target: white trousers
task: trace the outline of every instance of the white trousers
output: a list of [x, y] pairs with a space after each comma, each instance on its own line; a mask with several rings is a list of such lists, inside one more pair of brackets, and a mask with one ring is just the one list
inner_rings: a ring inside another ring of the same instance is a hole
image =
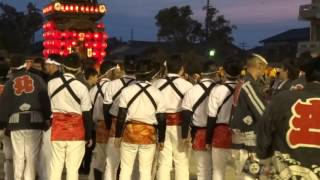
[[13, 160], [13, 152], [12, 145], [10, 137], [6, 136], [4, 136], [2, 141], [3, 145], [4, 161], [4, 173], [5, 175], [4, 180], [13, 180], [14, 178]]
[[225, 178], [225, 174], [227, 165], [231, 163], [229, 162], [233, 162], [232, 155], [232, 150], [230, 149], [217, 148], [213, 147], [212, 150], [212, 162], [213, 172], [213, 176], [212, 180], [224, 180]]
[[197, 162], [196, 164], [197, 168], [197, 180], [211, 180], [212, 178], [212, 159], [211, 152], [209, 151], [194, 151], [194, 156]]
[[140, 180], [151, 180], [152, 178], [151, 174], [152, 166], [156, 148], [155, 144], [146, 145], [132, 144], [122, 142], [121, 144], [120, 153], [121, 165], [120, 180], [131, 180], [131, 177], [133, 170], [136, 157], [138, 155], [139, 168]]
[[166, 129], [166, 136], [164, 144], [164, 149], [159, 153], [158, 164], [157, 179], [160, 180], [169, 180], [171, 179], [170, 172], [172, 169], [172, 162], [174, 162], [175, 172], [175, 176], [174, 180], [188, 180], [189, 178], [189, 169], [188, 152], [188, 148], [181, 146], [183, 145], [181, 139], [181, 127], [179, 126], [167, 126]]
[[120, 149], [115, 147], [114, 142], [115, 138], [113, 137], [114, 138], [109, 138], [107, 145], [106, 154], [106, 158], [105, 175], [105, 180], [116, 180], [117, 172], [120, 162]]
[[42, 140], [41, 148], [40, 153], [40, 157], [38, 167], [38, 171], [39, 179], [42, 180], [48, 180], [49, 178], [48, 174], [49, 170], [51, 154], [51, 140], [50, 142], [51, 136], [51, 128], [49, 129], [43, 133]]
[[19, 130], [15, 131], [11, 131], [11, 139], [13, 150], [14, 173], [14, 179], [17, 180], [34, 180], [36, 176], [36, 167], [39, 156], [40, 148], [41, 144], [42, 132], [41, 130]]
[[78, 170], [81, 164], [85, 151], [85, 141], [51, 141], [52, 156], [51, 157], [49, 176], [49, 180], [61, 180], [62, 172], [64, 167], [64, 163], [65, 163], [67, 172], [67, 176], [66, 180], [78, 180], [79, 178]]

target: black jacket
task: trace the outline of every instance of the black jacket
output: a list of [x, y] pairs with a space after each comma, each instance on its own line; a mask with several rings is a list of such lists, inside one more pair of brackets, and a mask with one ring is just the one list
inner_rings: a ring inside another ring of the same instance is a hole
[[[30, 129], [43, 129], [45, 126], [45, 120], [49, 119], [51, 114], [50, 105], [50, 101], [48, 96], [46, 84], [42, 78], [37, 75], [24, 70], [20, 70], [15, 72], [11, 78], [6, 82], [3, 93], [1, 97], [0, 106], [0, 113], [1, 121], [7, 125], [7, 129], [11, 130]], [[19, 114], [19, 113], [24, 115], [15, 116], [15, 121], [12, 115], [15, 114]], [[9, 119], [13, 119], [10, 122]], [[32, 116], [31, 113], [28, 112], [32, 112]]]
[[276, 96], [268, 107], [262, 119], [258, 124], [257, 137], [257, 156], [262, 159], [271, 158], [274, 154], [273, 162], [275, 165], [278, 179], [299, 179], [318, 180], [320, 176], [318, 169], [320, 165], [320, 160], [319, 156], [320, 152], [320, 84], [312, 83], [308, 83], [303, 90], [295, 91], [286, 91], [281, 93]]
[[[244, 79], [244, 83], [241, 87], [237, 106], [234, 111], [233, 116], [230, 122], [230, 126], [235, 133], [234, 137], [239, 137], [238, 134], [245, 135], [249, 139], [255, 138], [256, 134], [256, 123], [261, 119], [263, 114], [265, 110], [265, 102], [263, 99], [261, 87], [260, 87], [258, 82], [254, 80], [252, 76], [248, 75]], [[246, 149], [250, 151], [254, 151], [255, 144], [249, 142], [237, 141], [233, 141], [233, 148], [240, 149]], [[242, 139], [244, 138], [239, 138]]]

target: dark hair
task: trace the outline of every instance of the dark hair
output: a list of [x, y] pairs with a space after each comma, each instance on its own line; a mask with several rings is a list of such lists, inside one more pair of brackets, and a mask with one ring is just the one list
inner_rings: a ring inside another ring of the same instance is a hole
[[316, 57], [318, 58], [314, 58], [310, 63], [306, 65], [306, 69], [305, 74], [306, 72], [306, 78], [307, 82], [318, 81], [320, 81], [320, 57]]
[[99, 68], [100, 72], [101, 76], [102, 75], [106, 73], [107, 71], [116, 66], [116, 63], [115, 63], [111, 61], [103, 61], [101, 65], [100, 66], [100, 70]]
[[202, 73], [209, 73], [218, 71], [219, 69], [217, 65], [214, 61], [210, 60], [209, 60], [205, 62], [204, 61], [202, 69]]
[[181, 56], [179, 55], [171, 55], [166, 63], [168, 72], [171, 73], [178, 73], [184, 65], [184, 62]]
[[26, 59], [26, 57], [22, 55], [18, 54], [12, 54], [14, 55], [10, 56], [9, 60], [10, 59], [9, 65], [11, 65], [9, 66], [15, 68], [20, 66], [24, 64]]
[[241, 58], [237, 56], [233, 56], [226, 58], [223, 64], [224, 71], [229, 75], [233, 77], [235, 77], [241, 74], [241, 70], [242, 71], [244, 66], [243, 62]]
[[288, 77], [290, 80], [294, 80], [298, 78], [299, 74], [299, 70], [296, 64], [296, 60], [292, 58], [289, 58], [282, 61], [282, 67], [283, 69], [288, 71]]
[[33, 63], [35, 63], [44, 64], [44, 60], [45, 62], [44, 58], [40, 57], [34, 57], [33, 59]]
[[4, 57], [0, 57], [0, 81], [2, 77], [3, 78], [4, 78], [6, 77], [9, 70], [9, 66], [7, 62], [6, 62]]
[[123, 65], [124, 65], [124, 69], [125, 73], [130, 74], [134, 74], [136, 70], [136, 68], [138, 56], [134, 55], [129, 55], [125, 57]]
[[137, 64], [136, 79], [142, 81], [147, 81], [151, 80], [151, 79], [154, 74], [156, 68], [155, 65], [151, 59], [142, 59], [138, 61]]
[[70, 54], [64, 59], [63, 64], [68, 67], [73, 68], [77, 68], [81, 67], [81, 61], [78, 55], [74, 53], [73, 53], [71, 54]]
[[98, 73], [96, 69], [92, 68], [87, 68], [84, 73], [85, 77], [85, 78], [87, 81], [90, 77], [98, 75]]
[[57, 54], [52, 54], [48, 56], [48, 58], [55, 61], [59, 63], [62, 63], [62, 56], [61, 56]]
[[297, 59], [297, 65], [299, 69], [300, 70], [304, 72], [305, 72], [308, 65], [309, 64], [311, 63], [313, 59], [310, 52], [309, 51], [302, 53]]

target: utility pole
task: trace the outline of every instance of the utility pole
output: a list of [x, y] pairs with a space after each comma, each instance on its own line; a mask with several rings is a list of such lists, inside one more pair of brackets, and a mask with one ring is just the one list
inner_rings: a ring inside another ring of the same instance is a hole
[[209, 12], [210, 4], [210, 0], [207, 0], [206, 8], [206, 12], [205, 25], [206, 26], [205, 29], [206, 33], [205, 31], [206, 35], [206, 39], [208, 39], [209, 33], [209, 20], [210, 22], [209, 17]]
[[246, 42], [243, 42], [239, 43], [241, 49], [245, 50], [248, 46]]

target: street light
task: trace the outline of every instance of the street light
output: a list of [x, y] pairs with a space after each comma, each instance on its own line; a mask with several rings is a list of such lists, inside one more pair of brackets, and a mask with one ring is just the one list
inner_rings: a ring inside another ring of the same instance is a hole
[[211, 49], [209, 52], [209, 57], [214, 57], [216, 52], [216, 50], [215, 49]]

